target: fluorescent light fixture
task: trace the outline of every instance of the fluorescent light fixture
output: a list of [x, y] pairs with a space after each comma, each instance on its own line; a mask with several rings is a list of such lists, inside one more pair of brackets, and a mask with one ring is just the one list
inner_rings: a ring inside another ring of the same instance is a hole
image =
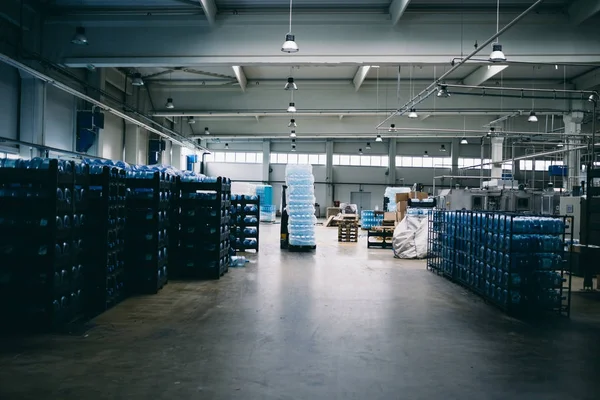
[[563, 142], [559, 142], [557, 145], [557, 147], [561, 148], [565, 146], [564, 145]]
[[381, 135], [377, 135], [376, 140], [374, 141], [378, 142], [382, 142], [383, 141]]
[[492, 62], [505, 62], [506, 58], [504, 54], [502, 49], [502, 45], [498, 43], [494, 43], [492, 47], [492, 53], [490, 54], [489, 61]]
[[174, 107], [173, 99], [172, 98], [168, 98], [166, 103], [165, 106], [168, 109], [173, 109]]
[[292, 130], [290, 134], [291, 139], [292, 138], [296, 138], [297, 136], [295, 130]]
[[428, 151], [424, 151], [423, 157], [429, 157]]
[[391, 124], [389, 129], [388, 132], [397, 132], [395, 124]]
[[296, 123], [295, 119], [290, 119], [290, 124], [289, 122], [288, 127], [297, 127], [297, 123]]
[[528, 118], [528, 122], [538, 122], [538, 119], [535, 112], [533, 111], [531, 111]]
[[370, 142], [367, 142], [366, 149], [368, 150], [372, 149], [371, 148]]
[[287, 112], [293, 113], [297, 112], [297, 110], [295, 106], [295, 104], [294, 102], [290, 102], [288, 108], [287, 107]]
[[134, 73], [132, 81], [132, 85], [135, 86], [143, 86], [144, 84], [144, 82], [140, 73]]
[[468, 139], [467, 141], [466, 137], [463, 137], [460, 142], [461, 145], [467, 145], [468, 143]]
[[206, 135], [210, 135], [209, 128], [207, 127], [206, 126], [204, 131]]
[[284, 88], [286, 90], [298, 90], [298, 88], [295, 82], [293, 77], [289, 77], [286, 84]]
[[195, 124], [196, 121], [195, 120], [193, 116], [189, 116], [188, 119], [188, 123], [191, 124]]
[[445, 152], [447, 151], [444, 144], [443, 143], [440, 147], [439, 151], [441, 152]]
[[415, 109], [416, 108], [411, 108], [408, 114], [408, 118], [414, 119], [419, 117], [418, 116], [418, 115]]
[[289, 33], [285, 35], [285, 40], [282, 46], [281, 51], [287, 53], [297, 53], [299, 50], [299, 48], [295, 41], [295, 37], [293, 34]]
[[443, 98], [447, 98], [450, 97], [450, 93], [448, 92], [447, 87], [446, 85], [442, 85], [438, 87], [437, 97]]
[[89, 45], [88, 40], [85, 33], [85, 28], [80, 26], [78, 26], [77, 28], [76, 26], [76, 31], [71, 41], [72, 44], [79, 45]]

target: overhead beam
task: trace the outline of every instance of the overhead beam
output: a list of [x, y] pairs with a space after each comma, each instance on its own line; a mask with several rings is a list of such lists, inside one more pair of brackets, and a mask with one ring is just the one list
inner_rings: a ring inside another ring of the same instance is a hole
[[357, 71], [353, 79], [354, 87], [355, 85], [355, 90], [358, 91], [362, 85], [371, 67], [372, 66], [360, 66]]
[[569, 6], [568, 11], [569, 16], [572, 23], [576, 25], [579, 25], [595, 15], [600, 11], [600, 0], [576, 0]]
[[391, 18], [392, 25], [396, 25], [399, 21], [403, 15], [406, 9], [410, 2], [410, 0], [393, 0], [390, 6], [389, 11]]
[[247, 83], [247, 79], [242, 67], [240, 66], [232, 66], [233, 71], [243, 93], [244, 92], [246, 91]]
[[217, 7], [214, 0], [199, 0], [205, 15], [210, 25], [214, 25], [216, 19]]
[[490, 79], [501, 72], [509, 66], [507, 65], [489, 65], [487, 66], [481, 66], [469, 75], [463, 80], [463, 84], [471, 86], [478, 86]]

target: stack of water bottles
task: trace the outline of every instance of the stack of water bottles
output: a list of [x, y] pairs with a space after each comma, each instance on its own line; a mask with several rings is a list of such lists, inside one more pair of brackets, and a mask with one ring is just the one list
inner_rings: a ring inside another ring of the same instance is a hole
[[236, 251], [243, 252], [249, 250], [256, 250], [258, 253], [259, 245], [259, 227], [260, 201], [258, 195], [241, 195], [231, 194], [231, 220], [232, 248]]
[[290, 246], [309, 247], [316, 247], [315, 228], [316, 219], [315, 214], [314, 177], [312, 173], [312, 166], [308, 164], [288, 164], [286, 168], [287, 202], [287, 212], [289, 216], [288, 229]]
[[381, 226], [383, 223], [383, 217], [384, 217], [383, 213], [377, 213], [376, 215], [374, 210], [363, 210], [361, 213], [361, 229], [370, 229], [375, 226]]
[[411, 188], [405, 187], [386, 187], [384, 194], [384, 202], [386, 206], [386, 210], [389, 212], [395, 212], [397, 205], [395, 199], [397, 193], [409, 193]]
[[568, 314], [570, 305], [570, 285], [567, 281], [568, 269], [564, 260], [564, 252], [565, 220], [560, 217], [522, 216], [503, 213], [491, 213], [464, 211], [435, 211], [434, 214], [441, 214], [442, 222], [428, 245], [434, 247], [430, 253], [435, 255], [437, 248], [441, 249], [440, 269], [444, 275], [461, 283], [507, 311], [517, 313], [549, 310]]
[[275, 222], [276, 212], [275, 207], [273, 203], [273, 189], [271, 185], [256, 185], [256, 195], [260, 197], [260, 222]]

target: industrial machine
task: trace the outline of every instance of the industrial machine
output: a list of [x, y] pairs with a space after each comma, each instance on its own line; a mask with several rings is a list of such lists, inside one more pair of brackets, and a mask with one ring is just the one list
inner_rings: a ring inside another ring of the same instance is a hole
[[542, 193], [530, 190], [516, 190], [491, 188], [489, 189], [447, 189], [441, 190], [437, 198], [439, 209], [456, 210], [507, 211], [521, 213], [541, 213], [542, 205]]
[[567, 228], [567, 233], [572, 234], [572, 238], [578, 240], [580, 239], [581, 224], [582, 218], [582, 203], [585, 200], [580, 197], [560, 197], [559, 214], [571, 217], [573, 217], [572, 222]]

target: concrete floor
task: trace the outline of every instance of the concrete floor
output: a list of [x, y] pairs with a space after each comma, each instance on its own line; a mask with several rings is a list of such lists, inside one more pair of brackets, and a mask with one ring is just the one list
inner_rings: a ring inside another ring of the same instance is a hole
[[289, 253], [278, 249], [279, 225], [261, 227], [261, 252], [245, 268], [233, 269], [219, 281], [178, 283], [173, 281], [157, 295], [132, 298], [95, 319], [91, 329], [76, 335], [47, 335], [24, 338], [0, 338], [0, 399], [128, 399], [372, 399], [512, 399], [600, 399], [600, 302], [576, 294], [571, 321], [523, 322], [510, 318], [454, 284], [425, 270], [424, 262], [393, 259], [391, 250], [367, 250], [362, 236], [357, 244], [337, 244], [335, 229], [318, 227], [319, 245], [315, 253]]

